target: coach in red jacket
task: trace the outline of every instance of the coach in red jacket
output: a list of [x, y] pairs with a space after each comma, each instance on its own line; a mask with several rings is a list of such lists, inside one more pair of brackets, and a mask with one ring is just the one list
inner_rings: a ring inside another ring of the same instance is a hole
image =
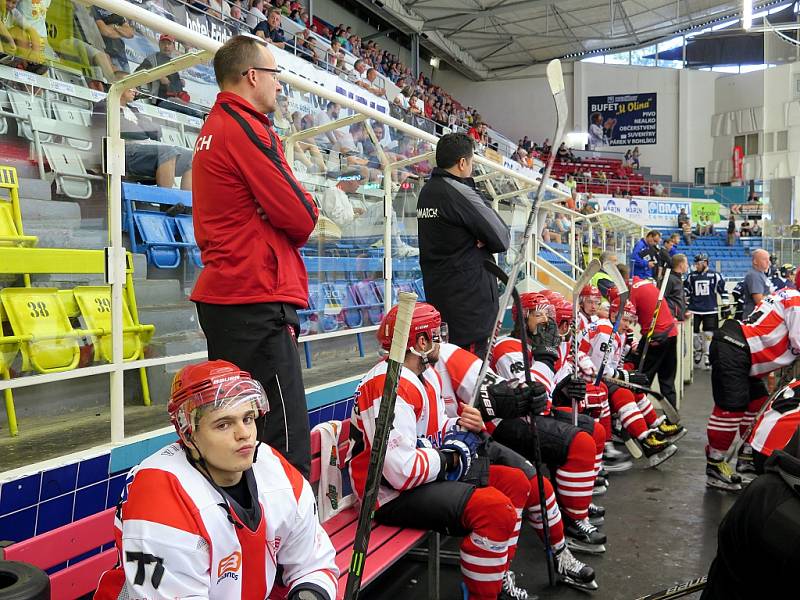
[[195, 233], [204, 266], [190, 298], [196, 303], [200, 323], [207, 339], [209, 359], [224, 359], [251, 373], [266, 388], [271, 408], [264, 423], [259, 423], [259, 439], [272, 445], [307, 477], [311, 465], [308, 416], [296, 341], [299, 328], [297, 309], [308, 307], [308, 278], [299, 249], [307, 242], [319, 215], [315, 203], [294, 176], [285, 159], [282, 146], [266, 113], [274, 112], [280, 87], [275, 59], [265, 44], [249, 36], [234, 36], [218, 50], [214, 59], [215, 76], [221, 90], [195, 144], [193, 214]]

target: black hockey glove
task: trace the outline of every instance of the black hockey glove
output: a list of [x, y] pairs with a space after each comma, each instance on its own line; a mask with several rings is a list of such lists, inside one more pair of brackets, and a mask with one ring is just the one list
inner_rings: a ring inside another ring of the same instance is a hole
[[552, 370], [558, 357], [558, 348], [561, 342], [561, 338], [556, 323], [549, 320], [546, 324], [541, 324], [537, 326], [537, 331], [530, 339], [534, 360], [547, 364]]
[[564, 378], [556, 384], [553, 394], [556, 404], [560, 406], [572, 404], [573, 400], [580, 405], [584, 404], [586, 397], [586, 383], [584, 379], [573, 375]]
[[485, 421], [497, 418], [514, 418], [540, 413], [547, 407], [547, 390], [540, 382], [533, 382], [530, 386], [517, 384], [504, 380], [500, 380], [495, 383], [490, 383], [488, 376], [481, 390], [478, 407]]
[[619, 370], [617, 373], [617, 378], [633, 384], [644, 387], [650, 387], [650, 381], [646, 374], [636, 371], [631, 371]]

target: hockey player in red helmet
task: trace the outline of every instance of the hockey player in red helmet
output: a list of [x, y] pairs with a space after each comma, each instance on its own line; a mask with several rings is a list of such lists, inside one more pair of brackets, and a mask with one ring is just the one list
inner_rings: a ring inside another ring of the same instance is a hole
[[596, 286], [587, 283], [581, 290], [579, 294], [579, 303], [580, 313], [585, 317], [586, 321], [592, 321], [596, 314], [600, 304], [603, 298], [599, 290]]
[[[417, 303], [413, 314], [407, 352], [399, 381], [396, 407], [389, 440], [389, 447], [382, 473], [384, 482], [379, 491], [375, 520], [390, 525], [426, 529], [463, 535], [460, 558], [463, 581], [470, 599], [521, 598], [527, 593], [516, 586], [509, 566], [515, 554], [524, 510], [536, 511], [539, 506], [539, 490], [533, 468], [524, 458], [494, 443], [504, 454], [505, 466], [493, 464], [482, 470], [483, 461], [478, 459], [478, 448], [486, 442], [478, 435], [485, 429], [482, 411], [461, 403], [458, 412], [448, 412], [442, 395], [444, 383], [438, 370], [442, 346], [452, 347], [471, 356], [467, 351], [443, 342], [439, 312], [425, 303]], [[386, 361], [381, 361], [363, 377], [357, 388], [351, 420], [350, 472], [354, 490], [360, 497], [363, 493], [371, 445], [386, 373]], [[500, 414], [521, 414], [530, 411], [533, 394], [522, 387], [515, 392], [500, 380], [488, 387], [482, 409]], [[377, 336], [382, 346], [388, 347], [393, 336], [397, 307], [387, 313], [379, 327]], [[557, 551], [563, 545], [563, 528], [557, 507], [551, 514], [551, 542]], [[545, 494], [549, 505], [555, 505], [551, 484], [545, 479]], [[562, 561], [564, 571], [576, 561]], [[491, 459], [492, 451], [485, 447], [486, 455]], [[491, 545], [480, 540], [492, 540]]]
[[[579, 367], [584, 374], [591, 379], [595, 378], [605, 356], [607, 344], [611, 343], [611, 349], [604, 367], [604, 376], [622, 379], [638, 385], [650, 385], [647, 377], [636, 371], [626, 371], [623, 367], [623, 359], [628, 350], [625, 341], [627, 333], [632, 329], [636, 321], [636, 311], [632, 303], [628, 302], [622, 308], [623, 312], [617, 333], [613, 333], [613, 326], [610, 319], [600, 319], [591, 325], [587, 334], [580, 343], [579, 356]], [[638, 440], [651, 466], [656, 466], [671, 457], [678, 449], [667, 441], [665, 436], [658, 428], [664, 421], [664, 417], [658, 417], [649, 400], [643, 394], [638, 402], [633, 392], [612, 382], [606, 382], [612, 412], [619, 416], [622, 426], [633, 438]], [[609, 317], [614, 321], [620, 308], [620, 298], [616, 297], [611, 303]]]
[[[280, 454], [265, 444], [258, 446], [255, 419], [268, 411], [268, 402], [262, 386], [248, 374], [229, 362], [217, 360], [184, 367], [174, 377], [168, 411], [180, 439], [149, 456], [129, 473], [117, 511], [115, 539], [119, 556], [117, 566], [102, 575], [94, 599], [107, 600], [122, 598], [180, 598], [195, 597], [232, 599], [268, 597], [282, 567], [282, 582], [289, 586], [289, 600], [334, 600], [337, 595], [338, 572], [334, 548], [318, 521], [314, 495], [307, 481]], [[282, 539], [279, 549], [268, 540]]]
[[[574, 550], [595, 553], [603, 552], [606, 538], [589, 519], [599, 521], [605, 510], [591, 504], [599, 462], [606, 436], [604, 428], [588, 417], [579, 414], [579, 426], [574, 426], [570, 412], [548, 408], [536, 419], [543, 462], [556, 466], [556, 492], [564, 517], [566, 534], [569, 546]], [[531, 378], [545, 386], [552, 398], [568, 397], [566, 404], [572, 405], [572, 396], [576, 396], [576, 403], [583, 404], [585, 396], [585, 385], [582, 379], [568, 376], [559, 382], [554, 378], [561, 340], [556, 324], [557, 312], [541, 293], [526, 293], [520, 296], [524, 314], [519, 316], [514, 310], [515, 328], [511, 335], [497, 339], [492, 354], [492, 366], [500, 376], [525, 381], [523, 351], [527, 351], [531, 360]], [[533, 458], [533, 441], [529, 423], [523, 419], [504, 419], [494, 422], [493, 438], [530, 458]], [[522, 349], [520, 330], [524, 325], [527, 329], [530, 348]]]

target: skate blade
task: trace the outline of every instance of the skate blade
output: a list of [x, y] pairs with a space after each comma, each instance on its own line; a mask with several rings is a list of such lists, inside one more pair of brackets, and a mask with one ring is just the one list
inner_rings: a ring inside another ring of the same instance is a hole
[[684, 428], [681, 432], [678, 433], [671, 437], [667, 437], [666, 440], [671, 443], [673, 443], [673, 444], [687, 435], [688, 431], [688, 430]]
[[752, 473], [738, 473], [741, 479], [741, 486], [746, 487], [756, 479], [756, 474]]
[[725, 491], [729, 491], [733, 492], [740, 491], [742, 488], [741, 484], [735, 483], [728, 483], [724, 482], [712, 477], [707, 477], [706, 485], [709, 487]]
[[623, 472], [631, 469], [633, 465], [631, 461], [627, 461], [611, 465], [604, 462], [604, 465], [605, 470], [611, 473], [614, 472]]
[[597, 527], [603, 525], [605, 521], [604, 517], [596, 517], [592, 518], [589, 518], [589, 522], [593, 525]]
[[606, 548], [604, 544], [589, 544], [566, 536], [567, 547], [572, 551], [580, 553], [595, 554], [602, 554], [606, 552]]
[[608, 487], [595, 487], [593, 490], [593, 496], [599, 496], [604, 495], [607, 491]]
[[653, 455], [648, 458], [649, 466], [652, 468], [656, 467], [664, 462], [674, 455], [677, 451], [677, 447], [673, 445], [669, 445], [666, 449], [658, 453]]
[[595, 579], [590, 582], [578, 582], [569, 578], [565, 578], [561, 579], [561, 583], [568, 586], [579, 590], [586, 591], [594, 591], [598, 589], [598, 585]]

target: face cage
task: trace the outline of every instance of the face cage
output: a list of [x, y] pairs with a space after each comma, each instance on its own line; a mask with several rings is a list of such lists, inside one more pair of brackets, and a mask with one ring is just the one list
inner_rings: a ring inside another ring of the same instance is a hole
[[218, 384], [215, 390], [207, 390], [194, 394], [185, 400], [173, 418], [173, 422], [187, 438], [193, 434], [195, 422], [195, 412], [201, 408], [208, 408], [213, 411], [217, 410], [234, 408], [251, 401], [258, 417], [266, 415], [269, 411], [269, 403], [266, 393], [259, 381], [251, 379], [236, 379], [232, 381], [224, 381]]

